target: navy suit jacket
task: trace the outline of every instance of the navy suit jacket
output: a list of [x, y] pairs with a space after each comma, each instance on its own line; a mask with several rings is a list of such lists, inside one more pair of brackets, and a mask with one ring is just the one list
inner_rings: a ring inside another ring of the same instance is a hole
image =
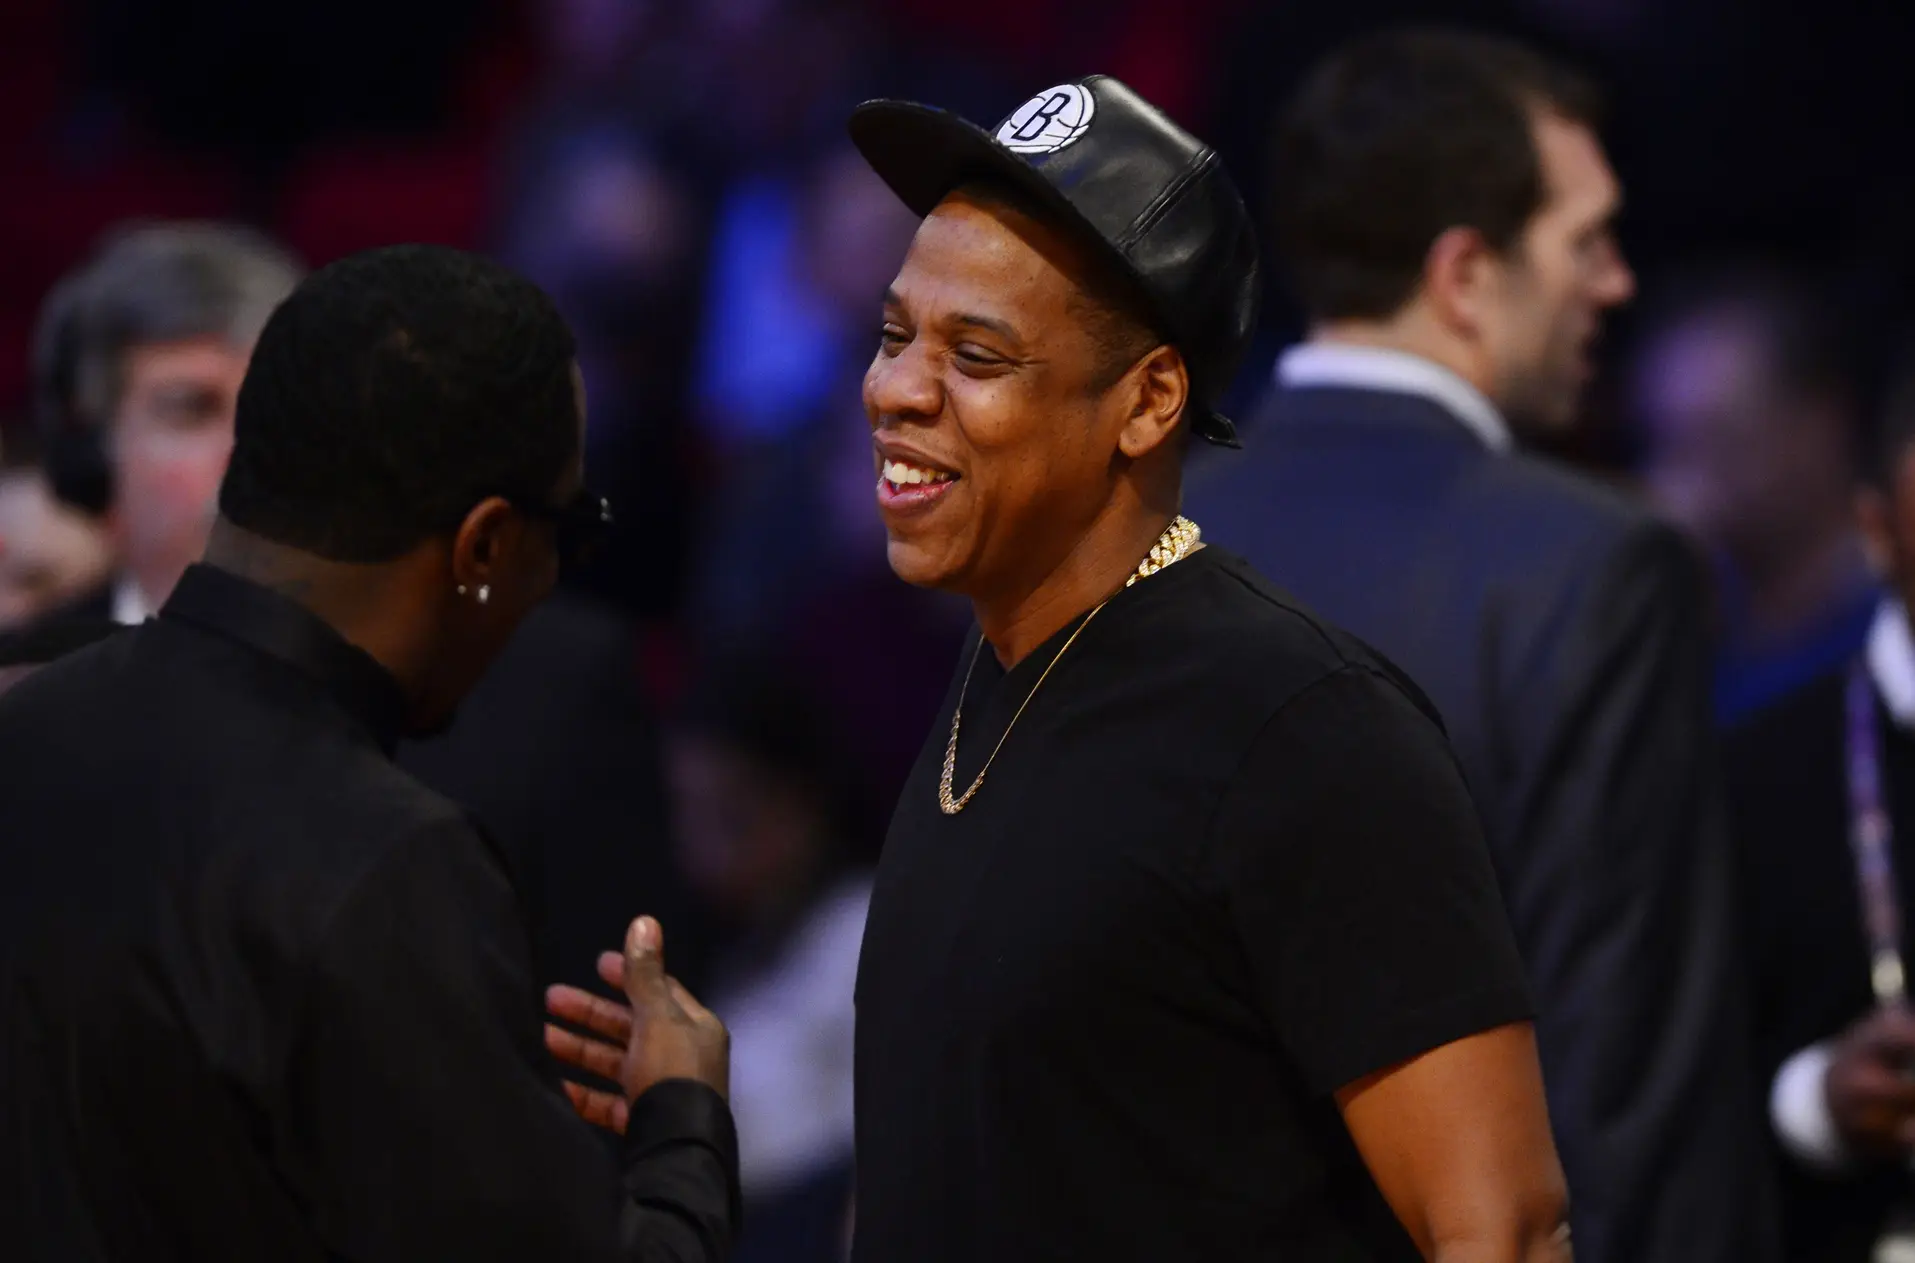
[[1278, 389], [1241, 454], [1226, 455], [1191, 479], [1187, 509], [1206, 534], [1400, 665], [1437, 703], [1480, 809], [1539, 1008], [1537, 1031], [1556, 1141], [1568, 1176], [1578, 1263], [1737, 1263], [1774, 1257], [1756, 1088], [1734, 953], [1733, 893], [1712, 738], [1704, 570], [1675, 533], [1618, 493], [1527, 456], [1497, 453], [1436, 402], [1412, 394], [1339, 387]]

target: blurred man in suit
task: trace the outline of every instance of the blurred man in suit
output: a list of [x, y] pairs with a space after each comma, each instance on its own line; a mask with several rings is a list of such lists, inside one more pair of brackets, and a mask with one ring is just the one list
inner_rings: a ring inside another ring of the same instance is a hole
[[1428, 691], [1443, 715], [1486, 823], [1506, 900], [1538, 1001], [1538, 1033], [1555, 1132], [1570, 1185], [1577, 1258], [1602, 1263], [1762, 1259], [1769, 1248], [1742, 1031], [1745, 1004], [1732, 982], [1730, 872], [1711, 772], [1709, 682], [1700, 568], [1672, 530], [1615, 494], [1512, 450], [1523, 427], [1562, 428], [1573, 419], [1602, 314], [1631, 296], [1634, 283], [1610, 230], [1620, 193], [1594, 132], [1591, 93], [1578, 77], [1521, 47], [1481, 37], [1392, 31], [1347, 47], [1310, 77], [1281, 127], [1278, 226], [1295, 284], [1312, 316], [1310, 338], [1281, 357], [1277, 388], [1244, 461], [1192, 488], [1190, 511], [1274, 580], [1384, 651]]
[[1805, 1263], [1865, 1263], [1906, 1258], [1915, 1247], [1915, 1083], [1915, 1021], [1907, 1001], [1904, 927], [1915, 922], [1915, 902], [1906, 875], [1915, 869], [1915, 640], [1908, 613], [1915, 596], [1915, 358], [1902, 368], [1866, 463], [1867, 483], [1856, 501], [1859, 524], [1888, 587], [1863, 645], [1845, 660], [1732, 731], [1727, 744], [1729, 799], [1744, 893], [1759, 1086], [1767, 1096], [1787, 1258]]

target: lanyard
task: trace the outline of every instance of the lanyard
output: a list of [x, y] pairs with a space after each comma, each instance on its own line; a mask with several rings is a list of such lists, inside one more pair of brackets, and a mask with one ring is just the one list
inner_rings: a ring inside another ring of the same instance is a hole
[[1858, 655], [1850, 671], [1847, 692], [1847, 773], [1850, 813], [1850, 836], [1871, 960], [1871, 984], [1879, 1005], [1898, 1008], [1907, 1002], [1906, 975], [1901, 949], [1902, 931], [1900, 903], [1892, 855], [1892, 828], [1882, 792], [1880, 738], [1874, 693], [1865, 655]]

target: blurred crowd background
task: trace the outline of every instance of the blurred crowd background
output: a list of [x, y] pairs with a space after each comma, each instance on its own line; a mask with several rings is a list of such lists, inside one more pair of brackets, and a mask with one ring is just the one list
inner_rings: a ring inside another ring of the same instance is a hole
[[[1124, 79], [1219, 149], [1251, 201], [1260, 203], [1271, 114], [1305, 68], [1340, 41], [1387, 20], [1431, 19], [1520, 34], [1594, 71], [1613, 93], [1605, 135], [1628, 195], [1620, 236], [1643, 290], [1609, 328], [1589, 414], [1554, 454], [1652, 497], [1716, 562], [1720, 714], [1728, 724], [1856, 651], [1879, 597], [1850, 513], [1859, 438], [1880, 422], [1915, 296], [1915, 166], [1900, 147], [1915, 113], [1915, 7], [1848, 0], [1454, 0], [1448, 3], [1095, 0], [966, 5], [906, 0], [7, 0], [0, 4], [0, 630], [107, 585], [142, 545], [137, 514], [92, 515], [50, 492], [33, 375], [35, 319], [59, 279], [130, 225], [159, 220], [247, 224], [307, 268], [380, 243], [432, 240], [494, 253], [549, 289], [578, 332], [590, 402], [588, 476], [616, 505], [618, 539], [571, 594], [617, 632], [602, 675], [516, 711], [527, 748], [561, 740], [570, 704], [622, 707], [618, 732], [650, 774], [622, 776], [553, 757], [497, 792], [524, 801], [603, 799], [594, 846], [642, 853], [648, 887], [615, 896], [666, 921], [672, 966], [733, 1026], [747, 1189], [755, 1210], [745, 1258], [828, 1259], [841, 1243], [849, 1158], [851, 990], [868, 872], [893, 800], [946, 688], [967, 610], [894, 581], [886, 566], [857, 384], [875, 344], [877, 305], [914, 225], [848, 146], [843, 119], [859, 99], [897, 94], [948, 106], [988, 124], [1044, 85], [1098, 71]], [[1272, 268], [1260, 344], [1234, 390], [1235, 416], [1249, 416], [1278, 350], [1301, 332], [1280, 271]], [[186, 369], [194, 390], [172, 436], [197, 428], [218, 452], [234, 386]], [[563, 640], [533, 642], [532, 673], [578, 663]], [[201, 503], [210, 492], [161, 473], [155, 495]]]

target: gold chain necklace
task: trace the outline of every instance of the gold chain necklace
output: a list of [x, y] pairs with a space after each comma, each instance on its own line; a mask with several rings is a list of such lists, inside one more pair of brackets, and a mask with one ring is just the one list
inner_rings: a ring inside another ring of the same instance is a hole
[[[981, 634], [966, 673], [954, 713], [942, 767], [939, 789], [939, 806], [945, 815], [956, 815], [978, 791], [1003, 744], [1053, 668], [1110, 598], [1106, 598], [1087, 615], [1052, 659], [1022, 703], [974, 780], [961, 796], [953, 796], [953, 782], [963, 703], [984, 641]], [[1127, 588], [1190, 555], [1201, 541], [1200, 527], [1180, 514], [1172, 520], [1134, 572], [1125, 581]]]

